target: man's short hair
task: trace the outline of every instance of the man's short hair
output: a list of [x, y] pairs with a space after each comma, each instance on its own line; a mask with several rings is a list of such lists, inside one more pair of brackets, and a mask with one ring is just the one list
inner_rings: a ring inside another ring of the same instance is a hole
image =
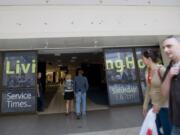
[[79, 74], [83, 74], [83, 70], [81, 69], [79, 70], [78, 71]]
[[81, 74], [83, 74], [85, 72], [81, 69], [83, 68], [78, 68], [76, 72], [76, 75]]
[[172, 35], [168, 36], [164, 39], [164, 41], [168, 39], [172, 38], [176, 39], [180, 44], [180, 36]]

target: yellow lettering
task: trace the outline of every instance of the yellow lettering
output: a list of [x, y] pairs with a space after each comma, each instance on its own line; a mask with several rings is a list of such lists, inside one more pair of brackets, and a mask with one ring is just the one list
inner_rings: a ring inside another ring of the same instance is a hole
[[20, 72], [20, 61], [18, 59], [16, 62], [16, 74], [19, 74]]
[[126, 57], [126, 65], [128, 69], [134, 69], [135, 67], [134, 60], [133, 56], [129, 56], [131, 57]]
[[21, 64], [22, 70], [25, 74], [28, 73], [30, 65], [29, 63], [27, 64]]
[[139, 59], [138, 62], [138, 67], [141, 69], [145, 67], [145, 64], [144, 64], [142, 59]]
[[32, 73], [35, 73], [36, 69], [36, 62], [33, 58], [32, 63]]
[[109, 69], [113, 69], [113, 61], [112, 60], [108, 60], [106, 61], [106, 65], [107, 71]]
[[14, 71], [10, 71], [10, 61], [7, 61], [6, 66], [6, 74], [14, 74]]
[[117, 70], [115, 71], [119, 72], [123, 72], [124, 68], [123, 61], [121, 60], [116, 60], [115, 63], [115, 67]]

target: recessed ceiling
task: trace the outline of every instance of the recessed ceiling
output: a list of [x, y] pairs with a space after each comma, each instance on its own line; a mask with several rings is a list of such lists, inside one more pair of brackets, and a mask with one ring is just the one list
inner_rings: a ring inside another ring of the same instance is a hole
[[75, 64], [76, 65], [84, 63], [95, 64], [102, 64], [104, 60], [103, 52], [95, 52], [97, 53], [93, 52], [95, 53], [74, 53], [62, 54], [58, 56], [57, 55], [49, 54], [42, 54], [38, 55], [38, 60], [41, 61], [48, 63], [57, 65], [61, 64], [66, 65], [73, 64], [71, 65]]

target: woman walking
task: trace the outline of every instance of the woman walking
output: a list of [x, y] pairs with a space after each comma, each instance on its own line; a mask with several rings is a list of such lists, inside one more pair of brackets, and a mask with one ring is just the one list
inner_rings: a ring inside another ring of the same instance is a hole
[[71, 74], [67, 74], [65, 79], [64, 86], [64, 99], [66, 102], [66, 113], [64, 114], [68, 115], [72, 110], [71, 109], [73, 105], [74, 94], [74, 90], [73, 87], [74, 89], [74, 84], [72, 79]]
[[147, 67], [147, 69], [145, 73], [146, 82], [147, 86], [147, 90], [145, 96], [145, 98], [143, 106], [143, 112], [144, 116], [146, 115], [148, 107], [149, 102], [151, 101], [152, 106], [153, 110], [157, 115], [156, 119], [156, 123], [158, 132], [159, 135], [162, 135], [162, 133], [160, 131], [160, 127], [162, 127], [163, 131], [163, 135], [169, 135], [170, 135], [171, 130], [171, 126], [169, 121], [168, 110], [168, 99], [162, 96], [160, 90], [162, 78], [165, 71], [165, 67], [161, 65], [158, 64], [158, 57], [157, 52], [156, 52], [152, 50], [148, 50], [148, 51], [143, 52], [143, 61], [144, 63]]

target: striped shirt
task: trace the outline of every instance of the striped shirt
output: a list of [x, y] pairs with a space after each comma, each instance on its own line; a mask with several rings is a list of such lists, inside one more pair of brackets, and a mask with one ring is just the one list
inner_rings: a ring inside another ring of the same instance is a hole
[[64, 87], [64, 92], [73, 92], [73, 89], [74, 85], [73, 80], [65, 80]]

